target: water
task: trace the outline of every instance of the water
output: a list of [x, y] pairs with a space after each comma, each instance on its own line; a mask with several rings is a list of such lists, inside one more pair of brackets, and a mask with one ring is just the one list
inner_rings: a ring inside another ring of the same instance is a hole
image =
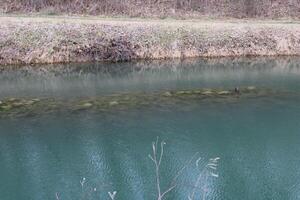
[[[95, 65], [85, 64], [73, 66], [48, 66], [46, 71], [37, 66], [24, 68], [17, 70], [4, 70], [0, 75], [0, 97], [48, 97], [65, 100], [120, 93], [143, 92], [150, 94], [155, 91], [160, 91], [203, 88], [229, 88], [247, 86], [273, 89], [275, 93], [258, 97], [244, 98], [236, 98], [232, 101], [210, 101], [188, 102], [166, 106], [162, 105], [148, 106], [110, 112], [96, 112], [84, 111], [76, 113], [62, 112], [55, 114], [16, 118], [0, 118], [0, 196], [3, 200], [26, 199], [30, 200], [51, 199], [69, 200], [80, 199], [109, 199], [109, 192], [117, 191], [115, 199], [157, 199], [155, 166], [148, 156], [152, 151], [152, 142], [157, 140], [166, 142], [160, 170], [162, 191], [167, 189], [179, 170], [186, 166], [176, 181], [177, 185], [164, 199], [187, 199], [193, 191], [198, 174], [202, 174], [195, 195], [195, 199], [300, 199], [300, 192], [300, 122], [300, 58], [243, 58], [239, 59], [190, 60], [186, 61], [158, 61], [146, 63], [102, 64]], [[216, 170], [204, 168], [210, 158], [220, 157]], [[67, 67], [66, 74], [59, 73], [60, 67]], [[219, 176], [212, 176], [211, 172]]]

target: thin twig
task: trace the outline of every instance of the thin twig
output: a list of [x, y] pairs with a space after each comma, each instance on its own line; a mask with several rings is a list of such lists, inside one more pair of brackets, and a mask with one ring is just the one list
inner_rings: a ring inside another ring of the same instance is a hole
[[200, 181], [202, 177], [203, 172], [200, 172], [195, 183], [191, 196], [189, 196], [189, 200], [193, 200], [196, 192], [196, 190], [199, 186]]
[[191, 158], [187, 163], [186, 161], [186, 164], [178, 171], [176, 175], [173, 179], [172, 183], [174, 183], [177, 179], [182, 173], [187, 166], [191, 163], [198, 153], [197, 151]]
[[[153, 154], [148, 156], [153, 162], [155, 164], [156, 182], [157, 191], [158, 195], [157, 200], [162, 200], [165, 195], [173, 190], [177, 185], [176, 183], [177, 179], [182, 173], [187, 166], [191, 163], [194, 158], [198, 153], [195, 153], [191, 158], [176, 174], [168, 188], [163, 192], [162, 193], [160, 182], [160, 168], [164, 153], [164, 145], [166, 144], [163, 140], [160, 144], [160, 149], [158, 149], [158, 145], [159, 139], [157, 136], [156, 142], [153, 142], [152, 144], [152, 148]], [[157, 155], [160, 150], [160, 153], [159, 158]]]
[[56, 200], [60, 200], [59, 195], [59, 193], [57, 191], [55, 195], [56, 195]]

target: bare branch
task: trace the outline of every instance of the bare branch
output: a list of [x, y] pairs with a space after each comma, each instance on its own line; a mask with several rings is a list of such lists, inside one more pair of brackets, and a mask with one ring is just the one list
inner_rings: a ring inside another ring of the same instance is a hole
[[202, 177], [202, 172], [200, 172], [195, 183], [191, 196], [188, 197], [190, 198], [188, 199], [193, 200], [196, 192], [196, 189], [199, 187], [200, 181]]
[[[195, 153], [188, 162], [185, 163], [185, 164], [177, 173], [170, 184], [170, 185], [163, 193], [162, 191], [160, 183], [160, 166], [163, 158], [164, 152], [164, 145], [166, 144], [163, 140], [160, 144], [160, 149], [158, 149], [158, 145], [159, 139], [157, 136], [156, 142], [153, 142], [152, 145], [153, 155], [148, 155], [148, 157], [152, 160], [155, 165], [156, 180], [156, 184], [158, 195], [157, 200], [162, 200], [165, 195], [174, 189], [177, 185], [176, 181], [177, 179], [182, 173], [186, 168], [192, 161], [198, 153]], [[159, 151], [160, 153], [159, 158], [157, 155]]]
[[55, 195], [56, 196], [56, 200], [60, 200], [59, 195], [59, 193], [57, 191]]
[[175, 185], [171, 187], [164, 192], [163, 193], [161, 196], [161, 200], [164, 196], [165, 195], [169, 192], [173, 190], [176, 186], [177, 185]]
[[191, 158], [187, 163], [186, 161], [186, 164], [178, 171], [176, 175], [173, 179], [172, 183], [174, 183], [177, 179], [182, 173], [187, 166], [190, 165], [190, 164], [196, 156], [198, 153], [197, 151]]
[[166, 144], [163, 140], [161, 143], [161, 147], [160, 158], [158, 164], [159, 166], [161, 163], [161, 161], [163, 156], [164, 150], [164, 145]]
[[153, 157], [149, 154], [148, 156], [155, 164], [155, 161]]
[[153, 155], [148, 155], [149, 158], [153, 161], [155, 165], [156, 181], [156, 185], [158, 193], [158, 200], [161, 200], [161, 194], [160, 177], [160, 171], [159, 173], [160, 167], [160, 163], [163, 153], [162, 149], [161, 152], [162, 152], [158, 161], [157, 157], [157, 153], [158, 149], [157, 147], [159, 138], [157, 136], [156, 142], [152, 142], [152, 147]]
[[[218, 163], [219, 157], [215, 157], [217, 158], [213, 158], [209, 159], [209, 161], [205, 166], [204, 170], [203, 170], [200, 172], [199, 173], [196, 181], [193, 187], [192, 193], [188, 197], [189, 200], [194, 200], [195, 194], [197, 189], [199, 189], [199, 186], [201, 178], [205, 175], [205, 179], [207, 179], [210, 176], [215, 177], [217, 178], [218, 176], [219, 175], [211, 171], [213, 170], [217, 170]], [[202, 199], [205, 199], [206, 197], [206, 188], [204, 188]], [[198, 162], [199, 164], [199, 158], [196, 162], [196, 166], [199, 167]], [[205, 185], [207, 181], [205, 180], [204, 183]]]
[[109, 196], [111, 200], [114, 200], [117, 193], [117, 191], [112, 191], [114, 192], [108, 192]]

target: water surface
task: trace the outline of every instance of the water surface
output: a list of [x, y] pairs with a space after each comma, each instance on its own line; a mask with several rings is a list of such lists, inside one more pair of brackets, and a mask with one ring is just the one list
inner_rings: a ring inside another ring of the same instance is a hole
[[[112, 94], [142, 92], [146, 94], [157, 92], [184, 90], [203, 88], [218, 88], [231, 89], [235, 87], [255, 86], [257, 88], [267, 88], [273, 90], [272, 94], [248, 98], [236, 98], [232, 101], [212, 101], [186, 102], [178, 104], [144, 106], [135, 108], [110, 112], [93, 112], [89, 110], [74, 113], [62, 112], [58, 114], [0, 119], [0, 195], [2, 200], [26, 199], [30, 200], [51, 199], [69, 200], [80, 199], [109, 199], [109, 192], [117, 191], [115, 199], [157, 199], [155, 167], [148, 155], [152, 153], [152, 142], [157, 140], [166, 142], [160, 171], [162, 191], [166, 190], [179, 170], [186, 166], [176, 181], [177, 185], [164, 199], [187, 199], [192, 192], [199, 174], [203, 174], [197, 187], [194, 199], [300, 199], [300, 180], [300, 58], [242, 58], [240, 59], [227, 59], [143, 62], [115, 64], [80, 64], [65, 66], [26, 66], [17, 70], [13, 68], [2, 71], [0, 75], [0, 99], [8, 97], [31, 98], [43, 97], [67, 100], [79, 98], [87, 98]], [[216, 171], [212, 170], [217, 177], [212, 176], [210, 171], [204, 169], [210, 158], [220, 157]], [[190, 164], [185, 165], [197, 151], [197, 155]]]

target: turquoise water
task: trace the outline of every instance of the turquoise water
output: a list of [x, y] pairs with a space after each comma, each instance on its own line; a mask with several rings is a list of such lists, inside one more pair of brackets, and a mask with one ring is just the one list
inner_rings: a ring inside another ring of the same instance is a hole
[[[54, 199], [66, 200], [83, 199], [110, 199], [108, 192], [117, 191], [115, 199], [157, 199], [155, 165], [148, 156], [152, 151], [152, 142], [157, 140], [166, 142], [160, 170], [161, 190], [166, 190], [170, 185], [177, 172], [184, 168], [176, 180], [176, 187], [167, 194], [164, 199], [187, 199], [195, 189], [194, 199], [300, 199], [300, 192], [300, 62], [299, 58], [245, 58], [239, 59], [194, 60], [184, 61], [160, 61], [145, 63], [101, 64], [87, 64], [68, 66], [65, 74], [60, 73], [60, 66], [48, 66], [46, 71], [38, 67], [29, 67], [2, 71], [0, 75], [0, 97], [47, 97], [63, 99], [72, 99], [128, 92], [146, 92], [202, 88], [228, 88], [248, 86], [273, 89], [274, 93], [261, 96], [248, 98], [236, 98], [232, 101], [212, 101], [186, 102], [178, 104], [147, 106], [111, 112], [96, 112], [84, 111], [76, 113], [64, 113], [18, 118], [0, 118], [0, 199], [6, 200], [23, 199], [27, 200]], [[208, 159], [220, 157], [216, 170], [207, 168]], [[198, 185], [195, 184], [200, 173], [202, 175]]]

